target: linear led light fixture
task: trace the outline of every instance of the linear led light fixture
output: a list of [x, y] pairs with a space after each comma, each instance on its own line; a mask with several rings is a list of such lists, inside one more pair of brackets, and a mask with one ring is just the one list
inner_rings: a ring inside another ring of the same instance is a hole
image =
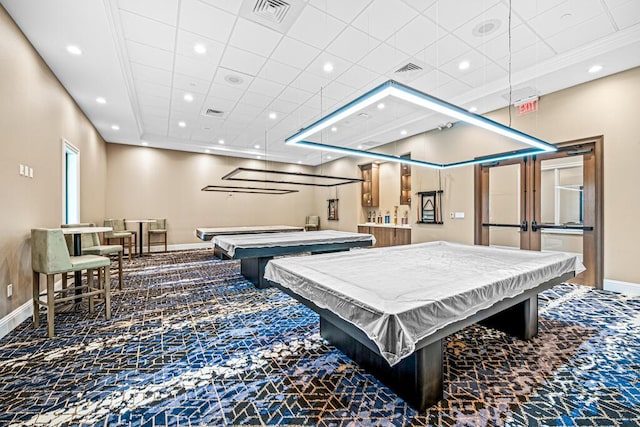
[[241, 193], [264, 194], [269, 194], [276, 195], [287, 194], [299, 191], [297, 190], [272, 188], [250, 187], [222, 186], [213, 185], [209, 185], [202, 188], [201, 191], [221, 192], [230, 193]]
[[[389, 80], [318, 120], [309, 126], [300, 130], [285, 140], [286, 144], [304, 146], [312, 148], [392, 161], [436, 168], [445, 168], [529, 155], [539, 153], [557, 151], [556, 147], [552, 144], [462, 108], [394, 81]], [[388, 96], [392, 96], [470, 124], [533, 147], [529, 150], [520, 150], [508, 152], [462, 162], [447, 164], [441, 164], [404, 159], [388, 155], [312, 142], [305, 139], [379, 101]]]
[[[299, 172], [292, 172], [275, 170], [248, 168], [239, 167], [225, 175], [220, 179], [225, 180], [241, 181], [295, 185], [300, 185], [324, 187], [330, 187], [352, 183], [363, 182], [363, 179], [316, 174], [311, 174]], [[303, 179], [308, 178], [330, 180], [335, 182], [320, 183], [314, 182], [305, 182], [301, 180], [285, 180], [249, 178], [235, 177], [243, 172], [282, 175], [289, 177], [294, 177]]]

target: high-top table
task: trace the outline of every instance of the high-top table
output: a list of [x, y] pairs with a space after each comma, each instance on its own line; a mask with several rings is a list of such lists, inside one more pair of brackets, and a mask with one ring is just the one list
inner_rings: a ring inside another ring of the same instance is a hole
[[153, 223], [157, 222], [155, 220], [145, 219], [126, 219], [125, 222], [128, 223], [139, 223], [139, 236], [138, 240], [139, 244], [139, 255], [141, 256], [143, 253], [143, 224], [146, 223]]
[[[73, 228], [62, 228], [63, 234], [68, 235], [73, 235], [73, 241], [74, 255], [78, 256], [82, 255], [81, 235], [91, 233], [103, 233], [113, 231], [112, 227], [77, 227]], [[82, 272], [77, 270], [74, 274], [74, 278], [76, 286], [80, 285], [82, 276]], [[82, 293], [80, 289], [76, 289], [76, 295], [80, 295]]]

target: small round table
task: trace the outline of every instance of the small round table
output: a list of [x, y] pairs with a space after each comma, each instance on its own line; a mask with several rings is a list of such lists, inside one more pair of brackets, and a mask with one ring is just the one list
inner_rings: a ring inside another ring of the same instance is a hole
[[143, 224], [146, 223], [153, 223], [157, 222], [155, 220], [143, 219], [128, 219], [124, 221], [127, 223], [139, 223], [139, 236], [138, 240], [139, 244], [139, 255], [143, 255]]

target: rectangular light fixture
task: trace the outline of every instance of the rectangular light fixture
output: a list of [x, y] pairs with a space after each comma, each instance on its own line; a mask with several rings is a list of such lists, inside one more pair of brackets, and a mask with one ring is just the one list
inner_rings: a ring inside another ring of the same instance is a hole
[[[392, 80], [389, 80], [318, 120], [309, 126], [302, 129], [286, 139], [286, 144], [303, 146], [321, 150], [338, 152], [344, 154], [373, 158], [435, 168], [449, 168], [472, 164], [517, 157], [540, 153], [556, 151], [556, 147], [552, 144], [492, 120], [440, 99], [424, 93]], [[428, 162], [402, 158], [383, 154], [308, 141], [306, 139], [388, 96], [396, 97], [410, 103], [453, 118], [527, 145], [533, 148], [500, 153], [450, 164]]]
[[[267, 183], [272, 183], [292, 185], [300, 185], [324, 187], [330, 187], [364, 181], [359, 178], [353, 178], [316, 174], [263, 169], [247, 168], [239, 167], [225, 175], [220, 179], [224, 180], [241, 181]], [[280, 176], [284, 177], [281, 180], [276, 178]], [[264, 175], [260, 178], [256, 175]], [[318, 182], [320, 180], [325, 182]]]
[[272, 188], [252, 187], [223, 186], [213, 185], [209, 185], [202, 188], [201, 191], [221, 192], [230, 193], [240, 193], [263, 194], [273, 194], [277, 195], [298, 192], [298, 190]]

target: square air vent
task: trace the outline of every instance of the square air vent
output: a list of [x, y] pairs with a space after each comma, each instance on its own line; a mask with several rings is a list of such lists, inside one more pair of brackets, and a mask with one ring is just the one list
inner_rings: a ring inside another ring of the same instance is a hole
[[307, 3], [302, 0], [243, 0], [240, 12], [240, 16], [256, 23], [263, 25], [279, 32], [285, 34], [296, 20]]
[[411, 82], [417, 78], [425, 73], [425, 70], [429, 72], [429, 67], [425, 64], [414, 59], [409, 62], [399, 64], [393, 74], [393, 79], [401, 82], [406, 84]]
[[209, 117], [221, 118], [225, 116], [225, 112], [214, 108], [208, 108], [204, 111], [203, 115]]

